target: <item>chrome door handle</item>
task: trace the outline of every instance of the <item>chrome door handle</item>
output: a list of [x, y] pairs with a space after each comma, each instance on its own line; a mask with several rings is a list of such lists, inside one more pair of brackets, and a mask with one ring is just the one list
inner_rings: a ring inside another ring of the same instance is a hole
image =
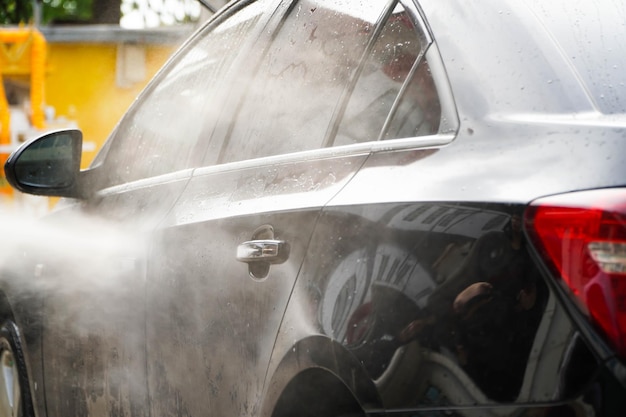
[[257, 228], [252, 235], [252, 240], [241, 243], [237, 248], [236, 255], [237, 260], [248, 264], [248, 271], [251, 278], [258, 281], [265, 279], [269, 275], [270, 265], [283, 263], [288, 259], [290, 251], [290, 245], [284, 240], [275, 239], [274, 230], [271, 225], [265, 224]]
[[236, 259], [241, 262], [250, 263], [261, 262], [271, 264], [277, 264], [284, 263], [288, 258], [290, 249], [288, 243], [282, 240], [266, 239], [261, 240], [253, 240], [244, 242], [237, 247]]

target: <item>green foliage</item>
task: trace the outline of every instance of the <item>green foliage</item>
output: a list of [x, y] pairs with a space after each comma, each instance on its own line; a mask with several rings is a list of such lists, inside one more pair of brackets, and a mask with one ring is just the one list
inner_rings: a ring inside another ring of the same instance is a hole
[[95, 24], [100, 23], [119, 23], [122, 16], [126, 15], [144, 23], [145, 28], [157, 25], [169, 25], [179, 23], [197, 22], [200, 7], [196, 0], [55, 0], [0, 0], [0, 25], [29, 24], [36, 20], [33, 16], [34, 10], [39, 10], [39, 17], [38, 22], [43, 25], [61, 23]]
[[46, 24], [52, 21], [89, 21], [92, 17], [93, 0], [43, 0], [42, 15], [42, 23]]
[[[40, 0], [41, 6], [41, 22], [44, 24], [54, 21], [89, 21], [92, 17], [93, 0]], [[0, 0], [0, 23], [5, 25], [22, 23], [27, 24], [33, 21], [33, 0]]]
[[30, 22], [32, 15], [32, 4], [30, 0], [0, 0], [0, 24], [11, 24], [26, 23]]

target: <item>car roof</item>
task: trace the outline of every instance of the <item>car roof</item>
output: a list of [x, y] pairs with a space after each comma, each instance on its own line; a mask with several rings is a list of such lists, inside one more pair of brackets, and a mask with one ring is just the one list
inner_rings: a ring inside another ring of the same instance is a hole
[[626, 114], [624, 71], [626, 64], [626, 26], [625, 5], [617, 1], [603, 0], [592, 2], [572, 1], [501, 0], [496, 3], [483, 0], [468, 2], [461, 0], [420, 0], [421, 4], [449, 75], [454, 95], [462, 112], [479, 118], [489, 114], [537, 113], [544, 114], [585, 113]]
[[563, 59], [568, 61], [593, 100], [597, 108], [603, 113], [626, 113], [626, 2], [610, 0], [582, 1], [578, 0], [565, 2], [528, 0], [528, 5], [555, 43], [555, 47], [561, 50]]

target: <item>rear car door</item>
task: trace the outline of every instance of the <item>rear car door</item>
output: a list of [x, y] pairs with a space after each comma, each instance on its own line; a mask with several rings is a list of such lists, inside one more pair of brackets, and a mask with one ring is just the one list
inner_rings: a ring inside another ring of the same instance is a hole
[[378, 19], [385, 10], [384, 2], [365, 6], [350, 19], [332, 2], [283, 2], [272, 9], [265, 0], [243, 7], [232, 7], [233, 20], [264, 10], [269, 19], [254, 48], [241, 55], [236, 75], [226, 81], [229, 94], [212, 109], [219, 114], [219, 122], [206, 131], [212, 138], [202, 166], [197, 168], [184, 191], [162, 224], [153, 244], [147, 294], [148, 379], [152, 415], [256, 415], [277, 331], [321, 209], [352, 177], [370, 153], [367, 147], [337, 149], [327, 148], [336, 116], [342, 107]]

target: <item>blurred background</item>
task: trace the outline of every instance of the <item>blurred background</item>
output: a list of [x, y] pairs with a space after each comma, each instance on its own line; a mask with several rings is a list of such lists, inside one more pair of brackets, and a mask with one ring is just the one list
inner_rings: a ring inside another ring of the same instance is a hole
[[[0, 0], [0, 164], [4, 164], [10, 153], [23, 143], [51, 130], [63, 128], [79, 128], [83, 133], [83, 168], [87, 167], [123, 114], [152, 77], [184, 40], [217, 10], [225, 4], [226, 0], [146, 0]], [[23, 195], [12, 190], [1, 173], [0, 178], [0, 206], [11, 206], [20, 210], [37, 214], [46, 212], [53, 203], [48, 199]]]

